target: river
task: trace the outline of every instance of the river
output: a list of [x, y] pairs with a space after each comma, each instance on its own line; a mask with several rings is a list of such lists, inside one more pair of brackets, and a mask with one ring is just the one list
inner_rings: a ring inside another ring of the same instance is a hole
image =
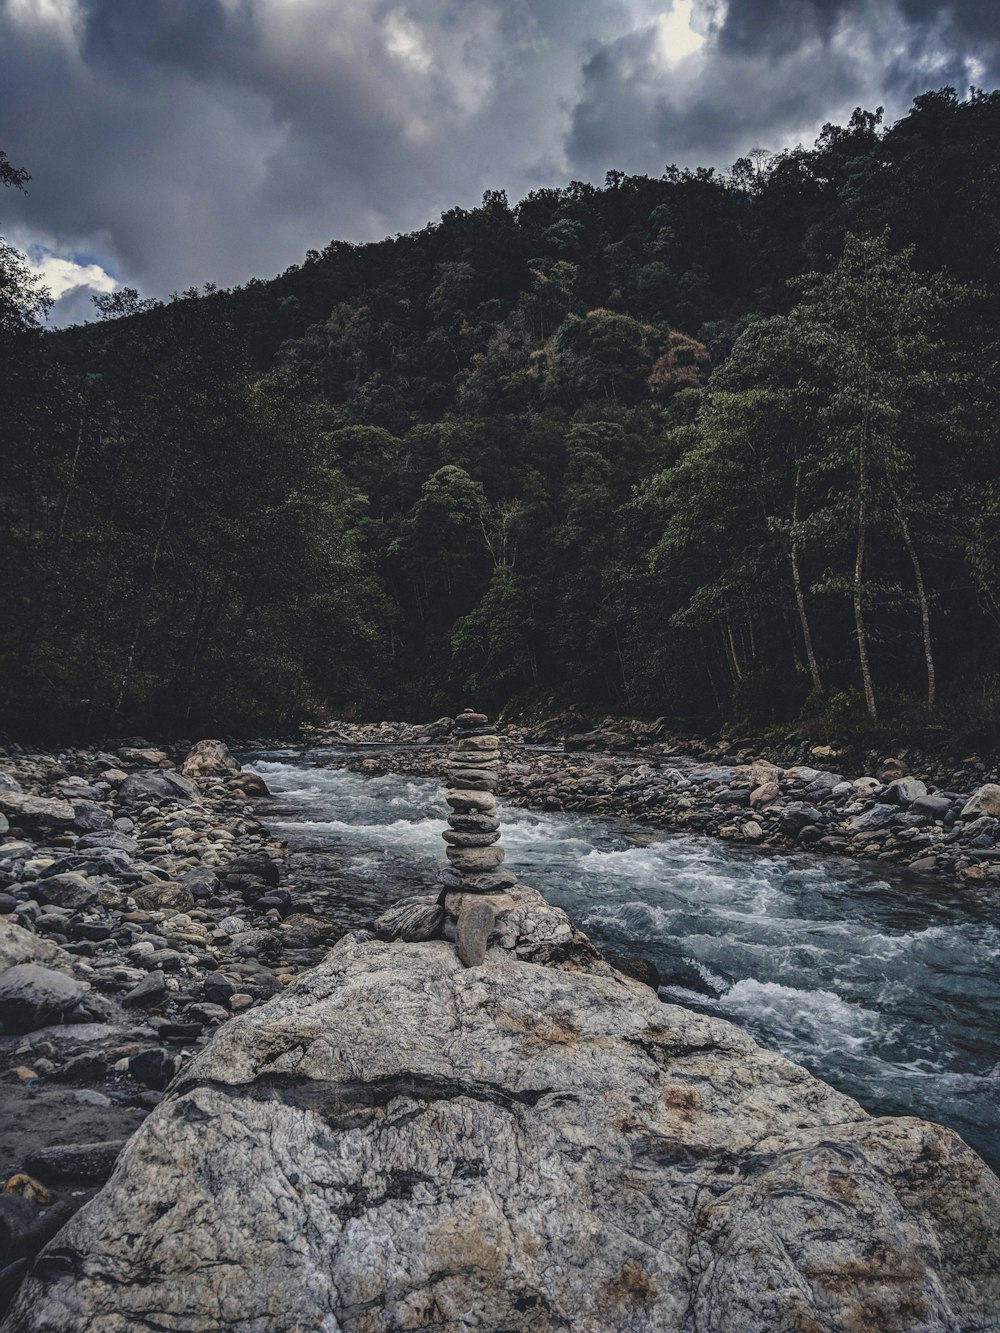
[[[873, 1114], [914, 1114], [952, 1127], [1000, 1171], [1000, 916], [995, 891], [884, 879], [849, 861], [746, 852], [714, 839], [652, 831], [623, 821], [571, 814], [546, 814], [506, 806], [499, 802], [507, 867], [568, 914], [600, 946], [653, 959], [665, 980], [660, 998], [730, 1020], [856, 1099]], [[441, 835], [447, 810], [439, 782], [409, 777], [367, 776], [318, 764], [345, 751], [286, 751], [246, 755], [275, 794], [263, 816], [290, 845], [293, 873], [311, 897], [347, 926], [363, 926], [400, 895], [431, 887], [445, 863]]]

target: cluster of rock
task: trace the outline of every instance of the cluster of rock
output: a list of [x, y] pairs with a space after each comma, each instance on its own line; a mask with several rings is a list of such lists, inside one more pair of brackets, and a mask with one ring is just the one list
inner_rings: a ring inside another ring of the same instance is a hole
[[397, 721], [384, 721], [377, 723], [366, 723], [347, 721], [335, 721], [322, 726], [305, 724], [301, 727], [301, 737], [306, 744], [314, 746], [335, 745], [398, 745], [425, 744], [446, 739], [456, 733], [456, 719], [446, 715], [430, 723], [409, 723]]
[[52, 1190], [69, 1191], [43, 1207], [13, 1191], [0, 1192], [0, 1302], [4, 1267], [23, 1260], [93, 1183], [96, 1162], [107, 1175], [116, 1150], [155, 1105], [169, 1080], [231, 1014], [258, 1006], [323, 957], [335, 927], [284, 882], [285, 849], [256, 818], [248, 796], [268, 790], [256, 774], [244, 772], [221, 742], [203, 742], [177, 768], [166, 753], [143, 744], [49, 754], [19, 750], [0, 755], [0, 1182], [26, 1171]]
[[431, 1329], [629, 1331], [710, 1329], [714, 1333], [770, 1333], [777, 1329], [911, 1331], [988, 1329], [1000, 1307], [1000, 1182], [953, 1132], [913, 1119], [872, 1119], [858, 1105], [727, 1023], [667, 1005], [607, 967], [580, 938], [546, 957], [545, 937], [574, 935], [565, 915], [550, 907], [540, 933], [528, 907], [512, 909], [481, 964], [465, 969], [447, 942], [383, 943], [345, 936], [322, 963], [261, 1009], [234, 1017], [182, 1073], [121, 1155], [110, 1182], [39, 1256], [6, 1321], [2, 1333], [129, 1333], [138, 1328], [354, 1333]]
[[[708, 834], [755, 847], [835, 854], [895, 865], [917, 875], [956, 877], [967, 883], [1000, 884], [1000, 784], [990, 781], [967, 793], [935, 784], [928, 775], [909, 774], [906, 762], [892, 756], [881, 761], [873, 774], [855, 778], [813, 765], [780, 766], [745, 756], [745, 762], [699, 761], [680, 754], [650, 755], [549, 752], [527, 749], [508, 734], [501, 738], [501, 758], [506, 800], [513, 805], [618, 816], [671, 829]], [[437, 746], [340, 761], [367, 770], [445, 775], [446, 767]], [[835, 757], [828, 749], [814, 759], [827, 762]]]

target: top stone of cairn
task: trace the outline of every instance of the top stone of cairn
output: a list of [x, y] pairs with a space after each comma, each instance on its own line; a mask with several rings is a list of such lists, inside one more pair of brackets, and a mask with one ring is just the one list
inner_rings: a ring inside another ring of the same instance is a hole
[[456, 717], [455, 722], [457, 727], [464, 730], [484, 727], [488, 725], [489, 720], [487, 715], [467, 709]]

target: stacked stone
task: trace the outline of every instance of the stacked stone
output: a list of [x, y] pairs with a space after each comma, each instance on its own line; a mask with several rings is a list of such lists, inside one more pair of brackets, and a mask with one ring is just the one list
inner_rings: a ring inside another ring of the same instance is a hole
[[488, 940], [496, 919], [495, 909], [486, 898], [464, 896], [500, 893], [517, 883], [515, 875], [501, 867], [505, 851], [498, 845], [500, 837], [495, 794], [499, 770], [499, 739], [489, 727], [486, 715], [466, 710], [455, 719], [459, 733], [449, 758], [447, 802], [451, 808], [448, 830], [443, 835], [451, 868], [446, 881], [454, 892], [462, 895], [457, 914], [456, 941], [458, 956], [466, 966], [476, 966], [484, 962]]
[[500, 892], [516, 882], [515, 875], [500, 868], [505, 852], [498, 845], [500, 837], [495, 794], [499, 770], [499, 740], [490, 728], [486, 715], [467, 710], [456, 718], [459, 735], [449, 756], [447, 803], [453, 809], [448, 821], [450, 828], [442, 835], [447, 843], [446, 854], [456, 878], [450, 880], [451, 886], [465, 892]]

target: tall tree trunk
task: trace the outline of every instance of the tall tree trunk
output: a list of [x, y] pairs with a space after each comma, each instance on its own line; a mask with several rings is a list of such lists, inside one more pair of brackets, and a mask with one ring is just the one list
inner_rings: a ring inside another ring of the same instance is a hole
[[736, 651], [731, 625], [728, 616], [720, 619], [720, 629], [724, 651], [734, 683], [742, 679], [742, 673]]
[[877, 721], [877, 708], [871, 673], [865, 622], [863, 612], [863, 574], [866, 534], [867, 510], [867, 459], [866, 455], [868, 420], [868, 405], [866, 400], [862, 423], [862, 433], [859, 447], [857, 531], [852, 597], [860, 665], [867, 709], [872, 721]]
[[74, 490], [79, 457], [81, 449], [84, 424], [84, 416], [81, 412], [75, 448], [57, 530], [57, 541], [61, 542], [63, 535], [71, 498]]
[[912, 537], [908, 523], [900, 505], [899, 512], [899, 519], [905, 546], [913, 567], [921, 618], [923, 646], [925, 659], [927, 680], [927, 705], [929, 710], [934, 709], [936, 698], [936, 671], [933, 656], [930, 624], [929, 605], [920, 562]]
[[801, 464], [797, 462], [795, 472], [793, 508], [793, 522], [790, 553], [794, 592], [812, 686], [817, 693], [821, 693], [823, 688], [817, 660], [814, 651], [810, 625], [807, 613], [799, 566], [797, 528], [799, 513], [799, 495]]

